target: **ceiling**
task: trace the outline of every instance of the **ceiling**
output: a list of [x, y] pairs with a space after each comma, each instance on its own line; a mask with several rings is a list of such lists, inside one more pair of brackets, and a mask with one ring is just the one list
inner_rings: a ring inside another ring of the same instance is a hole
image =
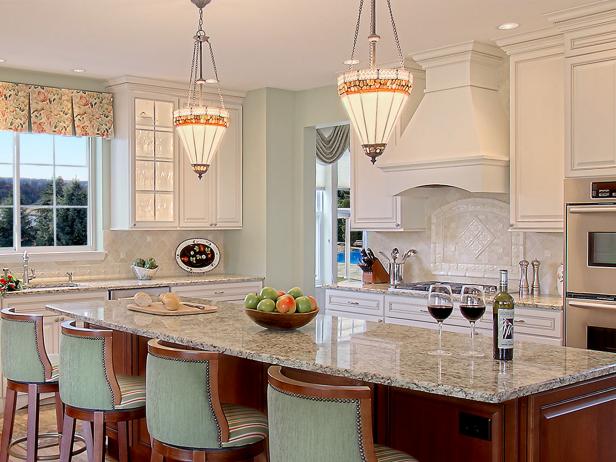
[[[187, 81], [192, 51], [192, 36], [196, 28], [197, 10], [188, 0], [58, 0], [54, 1], [26, 0], [0, 0], [0, 15], [3, 19], [0, 31], [0, 58], [7, 60], [0, 67], [0, 81], [2, 76], [2, 66], [58, 73], [71, 73], [75, 67], [87, 70], [84, 76], [104, 78], [132, 75], [180, 81]], [[241, 90], [270, 87], [298, 90], [333, 84], [337, 72], [343, 69], [342, 61], [349, 56], [359, 0], [214, 0], [205, 10], [206, 32], [212, 37], [222, 84], [225, 88]], [[497, 30], [496, 25], [506, 22], [518, 22], [521, 26], [515, 33], [535, 30], [549, 26], [543, 14], [589, 3], [593, 0], [391, 0], [403, 49], [408, 55], [413, 52], [474, 39], [486, 41], [513, 34]], [[396, 56], [386, 13], [385, 0], [378, 0], [379, 32], [383, 36], [378, 55], [380, 62], [392, 62]], [[361, 59], [365, 60], [367, 21], [363, 21]]]

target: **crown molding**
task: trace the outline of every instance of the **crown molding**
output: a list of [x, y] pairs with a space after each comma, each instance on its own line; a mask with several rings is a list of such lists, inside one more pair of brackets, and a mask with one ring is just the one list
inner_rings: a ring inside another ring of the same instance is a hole
[[564, 52], [564, 36], [556, 27], [551, 27], [526, 33], [517, 34], [495, 40], [495, 43], [509, 55], [513, 55], [523, 53], [543, 50], [552, 49], [556, 52]]
[[[123, 85], [131, 85], [154, 91], [159, 91], [162, 89], [185, 95], [188, 91], [188, 83], [184, 82], [171, 81], [167, 80], [154, 79], [128, 75], [106, 80], [106, 87], [109, 89]], [[221, 89], [223, 96], [227, 97], [243, 98], [246, 96], [246, 92]], [[216, 89], [212, 88], [211, 90], [206, 92], [207, 96], [208, 94], [217, 95]]]
[[609, 24], [616, 22], [616, 0], [608, 0], [593, 3], [581, 6], [546, 14], [546, 18], [562, 31], [566, 32], [589, 27], [594, 27]]

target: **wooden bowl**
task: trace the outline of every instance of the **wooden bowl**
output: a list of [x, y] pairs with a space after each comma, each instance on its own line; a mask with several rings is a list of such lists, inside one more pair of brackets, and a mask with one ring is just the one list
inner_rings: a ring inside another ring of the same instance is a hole
[[314, 317], [320, 312], [318, 307], [314, 310], [307, 313], [301, 313], [283, 314], [275, 312], [265, 312], [254, 309], [245, 309], [247, 316], [260, 326], [265, 328], [277, 330], [293, 330], [304, 326], [314, 319]]

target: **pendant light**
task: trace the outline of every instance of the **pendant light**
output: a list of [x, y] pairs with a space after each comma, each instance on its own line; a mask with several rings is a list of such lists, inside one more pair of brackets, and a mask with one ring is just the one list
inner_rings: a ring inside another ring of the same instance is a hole
[[[209, 170], [212, 160], [218, 149], [229, 123], [229, 113], [225, 108], [219, 81], [212, 45], [203, 28], [203, 8], [211, 2], [211, 0], [190, 0], [199, 10], [199, 20], [197, 32], [194, 36], [194, 44], [187, 107], [174, 111], [174, 125], [194, 171], [200, 179]], [[218, 90], [219, 106], [213, 106], [205, 104], [205, 84], [216, 83]], [[203, 73], [203, 46], [207, 45], [215, 78], [205, 79]]]
[[399, 40], [391, 6], [391, 0], [386, 1], [400, 62], [399, 68], [379, 68], [376, 64], [376, 47], [380, 37], [376, 32], [376, 0], [371, 0], [371, 29], [368, 37], [369, 47], [369, 68], [355, 69], [359, 62], [355, 57], [356, 48], [361, 22], [364, 0], [360, 0], [359, 10], [352, 51], [350, 59], [344, 62], [349, 66], [349, 70], [338, 77], [338, 91], [353, 126], [362, 144], [365, 154], [370, 157], [372, 164], [384, 151], [393, 129], [408, 98], [412, 89], [413, 77], [409, 70], [404, 67], [404, 59]]

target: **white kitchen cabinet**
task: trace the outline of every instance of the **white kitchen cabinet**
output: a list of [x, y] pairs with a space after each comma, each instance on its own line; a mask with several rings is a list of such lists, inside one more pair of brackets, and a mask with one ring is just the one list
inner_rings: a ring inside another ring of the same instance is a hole
[[616, 138], [613, 133], [616, 126], [616, 50], [607, 51], [572, 57], [566, 60], [566, 177], [616, 175]]
[[247, 293], [253, 292], [258, 294], [262, 287], [262, 281], [246, 281], [242, 282], [216, 283], [199, 285], [195, 284], [183, 286], [175, 286], [170, 289], [182, 297], [188, 297], [201, 298], [216, 301], [223, 301], [235, 303], [242, 303]]
[[380, 293], [357, 292], [344, 290], [326, 289], [326, 301], [325, 308], [327, 313], [331, 313], [355, 315], [354, 317], [369, 320], [382, 320], [384, 315], [384, 296]]
[[111, 146], [110, 179], [110, 229], [237, 229], [242, 227], [242, 93], [224, 93], [226, 105], [230, 112], [230, 125], [209, 172], [200, 181], [192, 169], [188, 160], [174, 131], [173, 120], [173, 111], [182, 105], [186, 92], [186, 86], [131, 77], [125, 77], [109, 82], [108, 89], [114, 94], [114, 135]]
[[546, 37], [537, 37], [535, 33], [530, 40], [525, 36], [518, 36], [498, 43], [510, 56], [510, 221], [513, 229], [533, 231], [563, 232], [564, 191], [563, 190], [565, 146], [564, 69], [564, 48], [562, 35], [552, 32]]
[[352, 128], [351, 145], [351, 226], [353, 230], [380, 231], [406, 231], [423, 230], [426, 226], [426, 214], [424, 202], [413, 198], [391, 194], [389, 186], [390, 181], [387, 173], [382, 170], [379, 166], [387, 156], [388, 151], [393, 150], [423, 97], [423, 92], [425, 88], [425, 72], [416, 64], [410, 64], [414, 79], [414, 86], [409, 100], [396, 125], [383, 155], [377, 159], [376, 164], [372, 164], [370, 159], [364, 152], [359, 139]]
[[230, 113], [230, 124], [209, 170], [204, 177], [200, 180], [194, 172], [186, 155], [180, 146], [181, 157], [180, 182], [180, 227], [192, 229], [237, 229], [242, 227], [242, 107], [237, 105], [227, 107]]

